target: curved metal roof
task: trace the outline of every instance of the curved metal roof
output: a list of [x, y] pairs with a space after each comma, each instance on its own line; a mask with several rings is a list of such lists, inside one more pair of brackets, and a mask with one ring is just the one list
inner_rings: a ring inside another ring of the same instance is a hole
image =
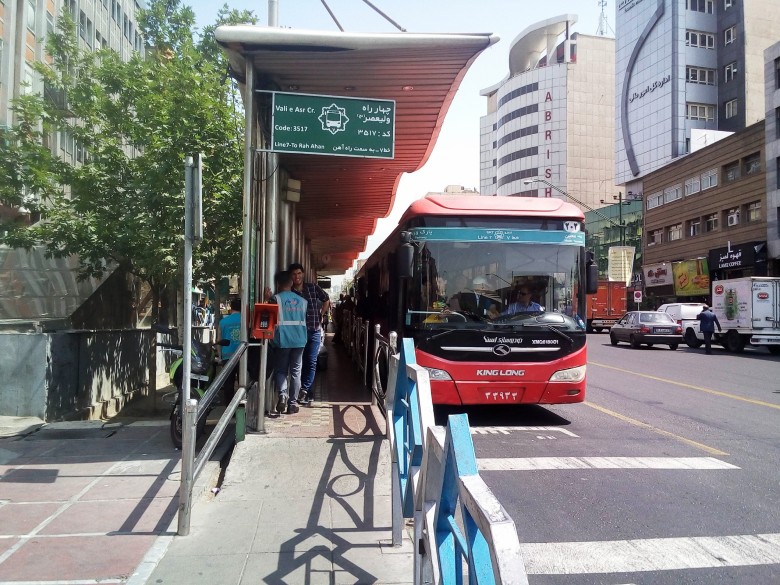
[[499, 38], [491, 34], [434, 34], [400, 33], [372, 34], [311, 31], [241, 25], [217, 27], [216, 38], [227, 54], [233, 76], [242, 81], [248, 58], [254, 65], [257, 89], [364, 98], [396, 100], [395, 158], [390, 160], [280, 153], [278, 162], [293, 178], [301, 181], [301, 201], [297, 205], [297, 213], [314, 257], [330, 256], [329, 264], [318, 269], [319, 274], [342, 274], [363, 250], [379, 219], [390, 214], [401, 174], [415, 171], [425, 163], [434, 147], [446, 113], [467, 70], [479, 54]]

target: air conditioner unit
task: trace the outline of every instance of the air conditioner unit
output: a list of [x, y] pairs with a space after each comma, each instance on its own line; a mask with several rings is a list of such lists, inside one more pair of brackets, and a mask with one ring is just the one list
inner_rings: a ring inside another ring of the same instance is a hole
[[739, 224], [739, 217], [738, 213], [732, 213], [727, 216], [727, 225], [730, 226], [735, 226]]

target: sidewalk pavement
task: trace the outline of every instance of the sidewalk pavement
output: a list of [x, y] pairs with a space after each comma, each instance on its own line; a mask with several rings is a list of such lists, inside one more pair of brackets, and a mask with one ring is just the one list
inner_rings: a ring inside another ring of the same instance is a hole
[[371, 400], [345, 350], [328, 341], [328, 371], [318, 372], [315, 387], [315, 401], [311, 407], [301, 407], [297, 414], [265, 419], [266, 434], [247, 434], [246, 440], [236, 445], [219, 491], [213, 499], [201, 502], [192, 510], [190, 535], [170, 539], [165, 550], [146, 558], [147, 565], [154, 566], [145, 582], [149, 585], [208, 584], [255, 585], [259, 583], [296, 585], [411, 584], [413, 580], [413, 550], [408, 526], [402, 547], [392, 547], [390, 452], [385, 436], [385, 418]]
[[[127, 409], [125, 416], [109, 421], [87, 421], [44, 424], [40, 419], [0, 416], [0, 583], [126, 583], [158, 539], [174, 533], [180, 481], [180, 452], [171, 445], [168, 416], [162, 411], [138, 418], [135, 407]], [[207, 498], [220, 475], [219, 457], [226, 456], [231, 441], [223, 441], [204, 470], [194, 491], [194, 499]]]
[[213, 584], [410, 584], [413, 579], [413, 555], [408, 526], [402, 547], [391, 546], [390, 460], [381, 413], [371, 403], [346, 353], [329, 342], [329, 370], [318, 374], [315, 403], [296, 414], [266, 419], [266, 434], [251, 434], [235, 446], [219, 487], [219, 457], [217, 453], [201, 475], [195, 489], [189, 536], [176, 536], [181, 453], [171, 448], [166, 414], [142, 418], [125, 417], [109, 422], [43, 424], [40, 420], [0, 417], [0, 584], [126, 583], [130, 585]]

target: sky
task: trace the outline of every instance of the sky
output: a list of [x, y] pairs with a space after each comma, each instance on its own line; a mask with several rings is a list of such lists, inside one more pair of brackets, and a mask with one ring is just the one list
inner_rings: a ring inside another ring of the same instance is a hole
[[[484, 51], [471, 66], [460, 87], [447, 114], [435, 148], [425, 165], [415, 173], [405, 174], [399, 184], [393, 209], [387, 218], [379, 220], [375, 234], [368, 239], [366, 252], [359, 256], [364, 259], [387, 237], [409, 205], [429, 192], [441, 192], [448, 184], [479, 189], [479, 173], [480, 117], [486, 115], [486, 98], [480, 95], [480, 91], [504, 79], [508, 72], [508, 52], [513, 40], [528, 27], [540, 21], [565, 14], [577, 15], [577, 21], [572, 32], [594, 35], [598, 32], [603, 1], [597, 0], [547, 0], [540, 2], [533, 0], [370, 0], [372, 4], [409, 32], [422, 33], [494, 33], [501, 40]], [[322, 0], [277, 0], [278, 26], [291, 28], [338, 31]], [[346, 32], [399, 32], [396, 28], [362, 0], [324, 0]], [[253, 11], [261, 25], [268, 24], [268, 1], [259, 0], [182, 0], [182, 5], [193, 7], [198, 28], [213, 24], [221, 6], [225, 3], [231, 8]], [[614, 36], [616, 0], [607, 0], [605, 8], [609, 36]]]

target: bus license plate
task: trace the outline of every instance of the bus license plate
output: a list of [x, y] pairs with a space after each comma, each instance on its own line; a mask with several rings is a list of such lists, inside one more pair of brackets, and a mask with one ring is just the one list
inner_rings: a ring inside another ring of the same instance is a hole
[[519, 401], [523, 394], [525, 389], [524, 387], [512, 389], [496, 390], [489, 387], [483, 387], [479, 389], [481, 394], [484, 396], [486, 401], [501, 402], [511, 402], [513, 403]]

